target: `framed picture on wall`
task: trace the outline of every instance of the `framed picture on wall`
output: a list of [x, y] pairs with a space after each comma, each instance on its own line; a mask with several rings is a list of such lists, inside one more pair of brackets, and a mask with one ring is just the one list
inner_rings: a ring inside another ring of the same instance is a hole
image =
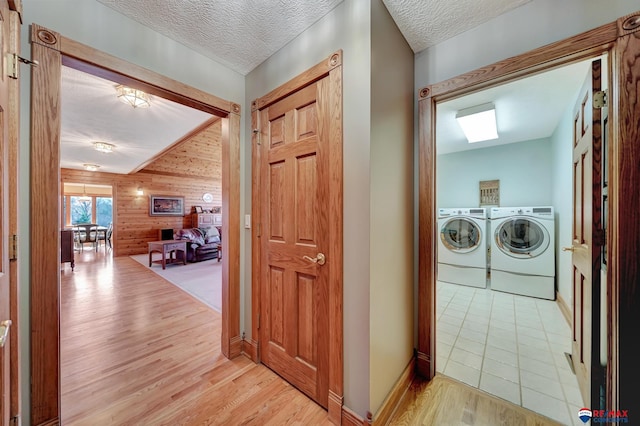
[[170, 196], [150, 195], [150, 216], [184, 216], [184, 197], [180, 196]]

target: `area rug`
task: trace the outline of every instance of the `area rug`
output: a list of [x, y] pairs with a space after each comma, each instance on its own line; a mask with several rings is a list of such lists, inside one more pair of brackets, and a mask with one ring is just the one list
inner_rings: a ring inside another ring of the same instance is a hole
[[221, 294], [222, 272], [222, 263], [214, 259], [193, 263], [167, 265], [163, 271], [161, 264], [153, 264], [150, 268], [148, 265], [149, 260], [148, 254], [132, 255], [130, 257], [142, 265], [215, 310], [221, 313]]

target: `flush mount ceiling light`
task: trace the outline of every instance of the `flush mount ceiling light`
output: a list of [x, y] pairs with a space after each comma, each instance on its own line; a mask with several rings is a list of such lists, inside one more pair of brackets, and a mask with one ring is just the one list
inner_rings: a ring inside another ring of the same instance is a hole
[[97, 171], [100, 167], [100, 165], [94, 164], [87, 163], [83, 164], [84, 169], [88, 171]]
[[94, 142], [93, 145], [95, 150], [96, 150], [103, 153], [110, 153], [114, 151], [115, 145], [109, 143], [103, 142]]
[[130, 105], [135, 108], [146, 108], [150, 107], [150, 98], [148, 94], [142, 91], [124, 86], [125, 85], [118, 85], [116, 88], [117, 92], [117, 96], [121, 101]]
[[491, 103], [487, 103], [458, 111], [456, 118], [466, 137], [469, 143], [479, 142], [498, 138], [495, 109], [495, 106]]

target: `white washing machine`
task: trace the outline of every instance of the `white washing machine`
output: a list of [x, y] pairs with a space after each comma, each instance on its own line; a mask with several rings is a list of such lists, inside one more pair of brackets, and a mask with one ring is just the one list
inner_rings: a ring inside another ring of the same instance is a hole
[[487, 215], [485, 208], [440, 208], [438, 212], [438, 226], [439, 230], [438, 247], [438, 259], [437, 280], [445, 282], [475, 287], [486, 288], [487, 283], [486, 230]]
[[502, 208], [491, 208], [491, 260], [490, 265], [491, 289], [506, 292], [551, 300], [555, 299], [555, 223], [553, 207], [514, 207]]

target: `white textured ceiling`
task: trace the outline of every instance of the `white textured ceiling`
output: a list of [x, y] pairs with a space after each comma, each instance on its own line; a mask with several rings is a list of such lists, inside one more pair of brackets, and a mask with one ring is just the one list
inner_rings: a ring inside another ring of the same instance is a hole
[[[208, 0], [97, 0], [102, 4], [240, 73], [245, 75], [337, 6], [343, 0], [234, 0], [230, 1]], [[415, 53], [479, 25], [495, 17], [526, 3], [531, 0], [382, 0]]]
[[245, 75], [337, 6], [343, 0], [233, 0], [227, 1], [209, 0], [99, 0], [98, 1], [124, 15], [240, 73]]
[[382, 0], [413, 51], [417, 53], [427, 48], [477, 26], [491, 19], [527, 3], [532, 0]]

